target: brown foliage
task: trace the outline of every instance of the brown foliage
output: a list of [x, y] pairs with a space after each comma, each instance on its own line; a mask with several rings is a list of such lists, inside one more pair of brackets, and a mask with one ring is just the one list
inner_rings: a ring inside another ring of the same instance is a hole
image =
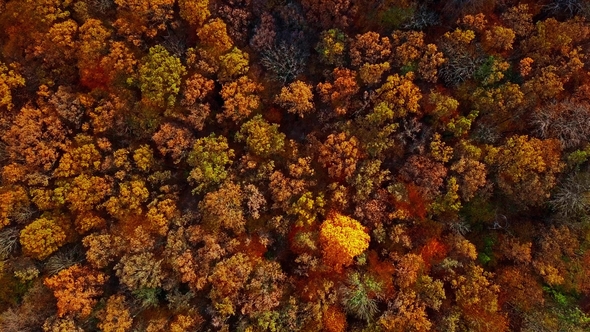
[[358, 161], [363, 155], [359, 148], [359, 143], [357, 138], [353, 136], [350, 136], [343, 132], [336, 134], [330, 134], [325, 141], [320, 147], [318, 160], [328, 171], [330, 177], [337, 180], [343, 180], [352, 176], [356, 168]]
[[447, 170], [443, 164], [435, 161], [427, 157], [418, 155], [412, 155], [406, 162], [400, 171], [400, 174], [403, 180], [408, 182], [412, 182], [416, 185], [421, 196], [428, 200], [432, 199], [439, 194], [445, 178], [447, 174]]
[[353, 66], [358, 67], [365, 63], [374, 64], [387, 61], [387, 60], [391, 54], [391, 43], [388, 37], [381, 37], [377, 32], [368, 32], [362, 35], [358, 35], [350, 42], [350, 52], [351, 62]]
[[171, 157], [174, 163], [179, 163], [188, 153], [194, 143], [194, 137], [191, 132], [187, 129], [171, 123], [164, 123], [157, 132], [153, 135], [152, 139], [156, 143], [158, 150], [162, 155]]
[[240, 186], [231, 182], [227, 182], [222, 185], [220, 189], [216, 191], [207, 193], [199, 205], [203, 215], [203, 222], [209, 227], [214, 230], [221, 228], [231, 230], [238, 234], [243, 232], [245, 223], [244, 213], [242, 205], [242, 191]]

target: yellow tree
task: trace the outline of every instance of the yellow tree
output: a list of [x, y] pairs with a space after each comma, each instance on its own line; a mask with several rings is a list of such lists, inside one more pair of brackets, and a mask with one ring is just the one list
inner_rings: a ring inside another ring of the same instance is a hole
[[180, 11], [179, 13], [182, 18], [188, 22], [193, 26], [200, 27], [210, 15], [210, 11], [208, 10], [209, 0], [196, 0], [198, 1], [190, 0], [179, 0], [178, 3]]
[[349, 266], [355, 257], [363, 253], [369, 246], [370, 237], [366, 232], [365, 228], [357, 221], [349, 217], [340, 214], [336, 212], [332, 212], [320, 227], [319, 239], [322, 247], [322, 252], [325, 263], [340, 272], [343, 266]]
[[233, 45], [233, 42], [227, 33], [227, 26], [223, 20], [217, 18], [211, 20], [204, 25], [196, 32], [199, 39], [199, 46], [208, 53], [218, 56], [230, 50]]
[[224, 81], [229, 81], [243, 75], [246, 75], [249, 69], [249, 55], [245, 52], [234, 46], [231, 51], [219, 57], [219, 65], [220, 69], [218, 75], [219, 80]]
[[131, 328], [133, 320], [125, 303], [125, 295], [113, 295], [108, 298], [105, 309], [99, 315], [100, 322], [97, 326], [104, 332], [126, 332]]
[[485, 162], [497, 168], [497, 179], [498, 187], [508, 196], [518, 202], [528, 205], [536, 206], [541, 204], [550, 196], [550, 191], [556, 183], [556, 174], [562, 170], [563, 166], [560, 160], [561, 150], [559, 141], [554, 139], [541, 140], [536, 138], [530, 138], [526, 136], [512, 136], [501, 147], [489, 147]]
[[275, 100], [281, 107], [286, 108], [289, 113], [295, 113], [302, 117], [314, 110], [312, 86], [301, 81], [295, 81], [287, 87], [283, 87], [280, 93]]
[[9, 111], [12, 107], [12, 97], [11, 90], [21, 86], [25, 86], [25, 79], [17, 73], [14, 63], [8, 66], [0, 61], [0, 109], [5, 106]]
[[23, 229], [20, 234], [20, 242], [26, 254], [38, 259], [42, 260], [60, 248], [66, 241], [66, 234], [62, 227], [54, 220], [42, 217], [34, 221]]

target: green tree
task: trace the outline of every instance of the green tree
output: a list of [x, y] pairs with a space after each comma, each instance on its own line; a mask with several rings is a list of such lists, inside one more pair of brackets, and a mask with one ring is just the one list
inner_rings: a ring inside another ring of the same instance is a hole
[[193, 167], [187, 180], [196, 185], [192, 193], [199, 193], [212, 186], [220, 183], [227, 178], [228, 174], [226, 167], [232, 164], [234, 155], [234, 150], [229, 148], [227, 139], [223, 136], [218, 136], [211, 134], [210, 136], [196, 140], [192, 150], [189, 154], [187, 161], [190, 166]]
[[285, 135], [279, 131], [279, 126], [275, 124], [271, 124], [264, 119], [263, 119], [261, 115], [258, 115], [247, 122], [243, 124], [240, 130], [236, 135], [236, 139], [239, 143], [245, 141], [247, 147], [250, 152], [261, 157], [267, 158], [271, 156], [282, 152], [284, 147]]
[[186, 69], [181, 63], [180, 59], [172, 55], [162, 46], [157, 45], [149, 49], [149, 54], [143, 58], [139, 70], [139, 83], [143, 98], [149, 104], [153, 104], [160, 107], [169, 106], [173, 106], [176, 101], [176, 96], [180, 90], [181, 80], [182, 76], [186, 73]]

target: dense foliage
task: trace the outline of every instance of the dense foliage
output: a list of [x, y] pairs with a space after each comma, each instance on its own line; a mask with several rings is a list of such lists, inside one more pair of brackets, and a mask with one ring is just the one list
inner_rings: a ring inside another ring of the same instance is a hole
[[0, 0], [0, 330], [4, 332], [51, 331], [247, 331], [539, 332], [544, 331], [582, 332], [590, 329], [590, 2], [583, 0], [425, 0]]

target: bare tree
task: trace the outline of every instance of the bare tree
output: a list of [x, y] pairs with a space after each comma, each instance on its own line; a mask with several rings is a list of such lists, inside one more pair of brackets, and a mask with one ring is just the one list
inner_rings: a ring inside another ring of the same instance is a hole
[[306, 56], [301, 50], [294, 45], [281, 42], [279, 45], [264, 51], [261, 56], [261, 62], [263, 66], [274, 74], [275, 78], [283, 84], [295, 78], [303, 70]]
[[590, 175], [586, 173], [579, 173], [571, 175], [558, 186], [556, 191], [549, 203], [554, 208], [555, 208], [560, 216], [567, 218], [578, 216], [589, 211], [590, 205]]
[[568, 101], [563, 102], [553, 103], [545, 106], [535, 111], [531, 118], [531, 122], [535, 129], [535, 132], [542, 138], [555, 138], [559, 140], [563, 148], [572, 148], [577, 147], [586, 142], [590, 139], [590, 104]]

